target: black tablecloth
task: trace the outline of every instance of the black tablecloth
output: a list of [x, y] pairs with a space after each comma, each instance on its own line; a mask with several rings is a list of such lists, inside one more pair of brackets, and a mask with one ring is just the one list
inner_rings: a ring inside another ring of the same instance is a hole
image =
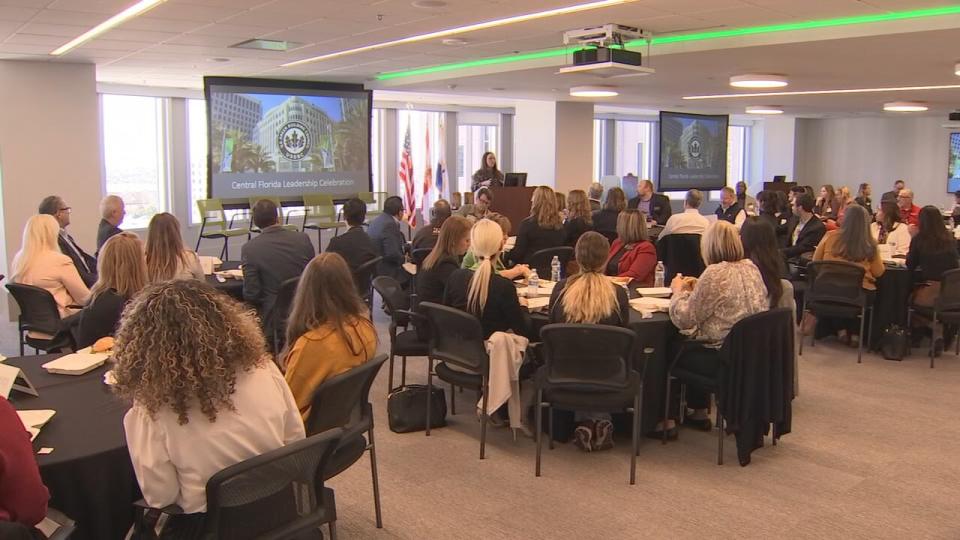
[[[235, 299], [243, 301], [243, 279], [226, 278], [224, 282], [218, 281], [214, 275], [207, 275], [205, 278], [206, 282], [218, 290], [227, 294]], [[238, 261], [225, 261], [218, 270], [230, 270], [239, 268], [241, 263]]]
[[878, 349], [880, 339], [885, 329], [894, 324], [905, 326], [907, 317], [907, 307], [912, 287], [912, 279], [911, 272], [904, 267], [888, 267], [877, 281], [877, 291], [873, 309], [873, 318], [870, 335], [870, 349]]
[[132, 503], [141, 497], [140, 492], [126, 446], [122, 420], [129, 407], [114, 396], [103, 382], [103, 374], [108, 368], [104, 366], [81, 376], [49, 374], [39, 366], [58, 355], [10, 358], [4, 363], [20, 367], [38, 391], [39, 398], [15, 392], [11, 394], [11, 400], [16, 409], [52, 409], [57, 412], [42, 429], [34, 443], [35, 450], [46, 447], [55, 449], [51, 454], [37, 455], [41, 476], [51, 495], [50, 504], [76, 521], [77, 529], [71, 539], [122, 539], [133, 522]]

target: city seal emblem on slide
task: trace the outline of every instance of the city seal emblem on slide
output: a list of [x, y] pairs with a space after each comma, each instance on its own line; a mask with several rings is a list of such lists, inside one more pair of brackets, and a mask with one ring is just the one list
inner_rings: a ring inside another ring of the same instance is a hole
[[281, 154], [286, 158], [293, 161], [298, 161], [306, 157], [309, 152], [311, 144], [309, 131], [303, 123], [295, 121], [285, 123], [278, 132], [277, 141], [277, 145]]

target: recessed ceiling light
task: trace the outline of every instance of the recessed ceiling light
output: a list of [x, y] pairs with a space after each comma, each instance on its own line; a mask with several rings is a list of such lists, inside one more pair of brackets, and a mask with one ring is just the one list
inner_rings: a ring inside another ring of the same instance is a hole
[[928, 106], [923, 102], [905, 101], [899, 101], [895, 102], [889, 102], [884, 104], [883, 109], [889, 112], [920, 112], [928, 110]]
[[787, 91], [756, 93], [720, 94], [708, 95], [683, 96], [683, 100], [724, 99], [766, 97], [775, 96], [821, 95], [889, 92], [935, 90], [943, 90], [960, 89], [960, 84], [952, 85], [935, 85], [900, 87], [860, 88], [852, 89], [835, 89], [819, 90], [797, 91]]
[[595, 86], [577, 86], [570, 88], [569, 95], [573, 97], [613, 97], [619, 95], [619, 93], [614, 86]]
[[109, 30], [123, 23], [144, 13], [166, 1], [167, 0], [141, 0], [130, 6], [67, 43], [49, 53], [50, 55], [57, 56], [62, 55], [75, 48]]
[[412, 6], [417, 8], [426, 9], [434, 9], [443, 7], [447, 6], [447, 2], [440, 0], [417, 0], [412, 2]]
[[743, 88], [778, 88], [788, 86], [787, 78], [781, 75], [767, 74], [745, 74], [736, 76], [730, 77], [730, 85], [734, 87]]
[[297, 47], [302, 44], [298, 43], [281, 40], [263, 39], [256, 38], [243, 41], [229, 46], [228, 48], [237, 48], [283, 52]]
[[749, 114], [766, 115], [775, 115], [782, 114], [784, 111], [778, 106], [747, 106], [745, 112]]
[[442, 44], [449, 46], [462, 46], [467, 44], [470, 42], [466, 39], [460, 38], [446, 38], [442, 40]]

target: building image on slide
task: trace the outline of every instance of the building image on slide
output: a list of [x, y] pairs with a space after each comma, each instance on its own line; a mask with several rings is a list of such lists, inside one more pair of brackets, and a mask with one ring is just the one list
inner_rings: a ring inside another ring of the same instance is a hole
[[266, 111], [254, 130], [253, 141], [268, 154], [279, 172], [295, 172], [333, 170], [334, 166], [333, 152], [334, 130], [334, 123], [325, 111], [300, 97], [291, 96], [280, 104]]

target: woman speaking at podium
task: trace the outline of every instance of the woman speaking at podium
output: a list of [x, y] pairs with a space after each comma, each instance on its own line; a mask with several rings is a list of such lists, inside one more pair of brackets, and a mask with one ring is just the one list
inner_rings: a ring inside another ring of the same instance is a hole
[[475, 192], [482, 187], [499, 187], [504, 185], [504, 175], [497, 167], [497, 160], [494, 153], [488, 151], [483, 154], [481, 168], [476, 171], [472, 177], [472, 191]]

